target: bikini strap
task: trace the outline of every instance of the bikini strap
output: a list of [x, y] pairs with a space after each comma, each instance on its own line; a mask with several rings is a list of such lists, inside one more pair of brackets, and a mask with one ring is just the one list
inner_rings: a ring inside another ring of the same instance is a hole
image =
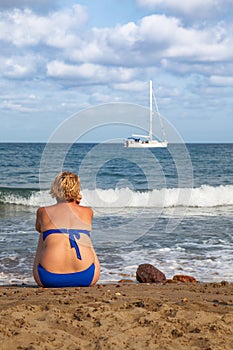
[[75, 248], [77, 257], [79, 260], [83, 260], [82, 259], [80, 252], [79, 247], [76, 241], [76, 239], [79, 240], [80, 238], [80, 233], [83, 233], [89, 236], [90, 238], [90, 232], [86, 230], [82, 230], [70, 229], [68, 230], [69, 236], [69, 237], [71, 248]]
[[81, 233], [86, 234], [89, 238], [90, 236], [90, 231], [86, 230], [72, 229], [67, 229], [63, 228], [61, 229], [51, 229], [43, 232], [43, 240], [45, 240], [48, 235], [53, 234], [60, 234], [58, 233], [65, 234], [69, 234], [69, 237], [71, 248], [75, 248], [77, 257], [80, 260], [82, 260], [78, 244], [77, 245], [76, 239], [78, 240], [80, 239], [80, 235]]

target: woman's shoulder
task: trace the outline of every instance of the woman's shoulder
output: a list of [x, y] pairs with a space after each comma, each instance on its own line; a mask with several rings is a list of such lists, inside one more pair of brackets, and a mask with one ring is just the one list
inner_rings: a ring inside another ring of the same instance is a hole
[[37, 214], [41, 215], [46, 212], [47, 212], [55, 207], [55, 205], [51, 205], [49, 206], [42, 206], [37, 209]]
[[43, 211], [44, 213], [45, 207], [39, 207], [37, 210], [37, 215], [41, 214]]
[[79, 208], [82, 212], [87, 214], [88, 215], [92, 216], [93, 218], [94, 213], [92, 209], [90, 207], [84, 206], [79, 205]]

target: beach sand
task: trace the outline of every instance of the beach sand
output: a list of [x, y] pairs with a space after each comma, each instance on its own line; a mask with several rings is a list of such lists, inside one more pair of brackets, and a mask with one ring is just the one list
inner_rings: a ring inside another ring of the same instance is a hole
[[218, 350], [222, 349], [233, 350], [233, 284], [225, 281], [220, 283], [193, 283], [141, 284], [137, 283], [96, 285], [92, 287], [82, 288], [47, 289], [32, 287], [0, 286], [0, 350], [14, 350], [19, 349], [30, 350], [57, 349], [72, 350], [85, 349], [92, 350], [109, 349], [124, 349], [195, 350]]

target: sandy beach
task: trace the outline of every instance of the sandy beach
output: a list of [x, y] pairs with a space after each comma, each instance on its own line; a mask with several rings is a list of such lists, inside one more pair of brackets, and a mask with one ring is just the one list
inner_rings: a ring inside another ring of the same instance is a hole
[[22, 349], [27, 350], [59, 349], [70, 350], [86, 349], [90, 350], [105, 349], [140, 349], [144, 347], [148, 349], [171, 350], [200, 350], [231, 350], [233, 342], [233, 284], [225, 282], [217, 283], [177, 283], [155, 284], [124, 283], [100, 285], [84, 288], [45, 289], [33, 287], [1, 286], [0, 291], [1, 314], [0, 334], [1, 350], [8, 350]]

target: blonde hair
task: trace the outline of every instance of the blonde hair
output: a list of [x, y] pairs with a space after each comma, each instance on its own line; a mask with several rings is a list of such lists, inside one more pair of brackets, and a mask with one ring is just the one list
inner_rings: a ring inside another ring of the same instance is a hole
[[65, 171], [60, 173], [55, 177], [55, 179], [53, 183], [52, 182], [50, 193], [53, 198], [56, 198], [57, 201], [65, 201], [70, 202], [75, 201], [79, 204], [83, 196], [80, 194], [80, 180], [78, 176], [71, 172]]

